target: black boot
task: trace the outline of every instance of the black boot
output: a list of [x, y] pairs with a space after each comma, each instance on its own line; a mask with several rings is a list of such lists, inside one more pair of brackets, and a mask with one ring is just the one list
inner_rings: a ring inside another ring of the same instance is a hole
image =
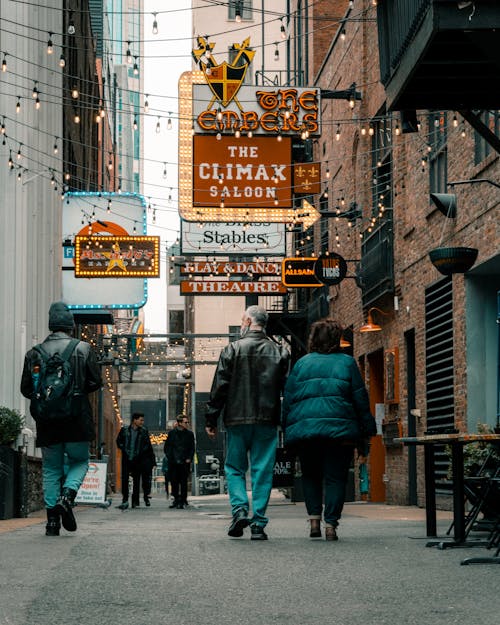
[[63, 488], [62, 493], [57, 502], [55, 508], [60, 514], [63, 527], [68, 531], [76, 531], [77, 527], [76, 520], [72, 510], [75, 497], [77, 493], [75, 490], [68, 488]]
[[47, 515], [46, 536], [59, 536], [61, 523], [60, 522], [60, 516], [58, 510], [55, 508], [46, 508]]

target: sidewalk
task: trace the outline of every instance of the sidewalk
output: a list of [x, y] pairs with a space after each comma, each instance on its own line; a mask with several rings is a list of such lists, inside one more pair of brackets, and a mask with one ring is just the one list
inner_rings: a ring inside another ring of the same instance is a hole
[[[399, 623], [406, 625], [491, 625], [496, 622], [500, 605], [497, 567], [488, 565], [460, 566], [461, 559], [481, 549], [451, 549], [442, 551], [425, 547], [425, 510], [368, 503], [346, 504], [337, 543], [309, 539], [304, 505], [291, 503], [275, 491], [269, 506], [269, 542], [250, 542], [248, 529], [242, 539], [229, 539], [226, 533], [231, 516], [226, 495], [192, 498], [187, 510], [170, 510], [165, 498], [156, 494], [150, 507], [118, 511], [119, 496], [108, 509], [76, 507], [79, 530], [56, 538], [44, 537], [43, 517], [0, 522], [0, 532], [6, 523], [10, 529], [0, 534], [0, 625], [154, 625], [381, 625]], [[450, 522], [450, 512], [438, 513], [438, 532], [443, 535]]]

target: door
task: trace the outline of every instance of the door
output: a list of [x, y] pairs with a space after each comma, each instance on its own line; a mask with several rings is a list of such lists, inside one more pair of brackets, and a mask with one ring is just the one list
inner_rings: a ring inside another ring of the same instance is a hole
[[[386, 491], [384, 479], [385, 471], [385, 445], [384, 447], [381, 432], [371, 439], [370, 456], [370, 486], [369, 499], [373, 502], [385, 502], [386, 496]], [[369, 388], [370, 408], [373, 415], [377, 414], [377, 405], [383, 406], [384, 398], [384, 381], [383, 377], [384, 367], [384, 357], [383, 350], [381, 349], [368, 355], [369, 379]], [[378, 423], [377, 428], [380, 432], [380, 419], [377, 419]]]

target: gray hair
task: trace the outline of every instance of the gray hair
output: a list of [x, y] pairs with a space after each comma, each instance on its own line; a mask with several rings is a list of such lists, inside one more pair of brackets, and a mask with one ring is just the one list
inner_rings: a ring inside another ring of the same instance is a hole
[[267, 324], [269, 316], [267, 312], [263, 307], [257, 305], [253, 305], [248, 307], [245, 312], [246, 316], [250, 318], [253, 324], [265, 328]]

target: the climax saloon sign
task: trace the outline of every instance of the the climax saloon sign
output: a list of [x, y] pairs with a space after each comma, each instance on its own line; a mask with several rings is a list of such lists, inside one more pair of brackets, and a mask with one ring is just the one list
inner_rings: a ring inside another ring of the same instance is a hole
[[[180, 115], [179, 154], [179, 213], [184, 220], [197, 222], [218, 221], [289, 222], [295, 218], [292, 199], [294, 184], [291, 143], [293, 138], [305, 131], [310, 136], [318, 136], [320, 132], [320, 90], [315, 88], [269, 88], [245, 86], [243, 82], [254, 55], [247, 39], [240, 44], [233, 44], [234, 58], [231, 63], [217, 61], [211, 52], [216, 45], [199, 36], [198, 47], [192, 53], [201, 71], [183, 73], [179, 82]], [[301, 194], [306, 191], [301, 180]]]
[[75, 241], [75, 277], [84, 278], [132, 278], [145, 277], [150, 278], [159, 277], [159, 250], [160, 236], [76, 236]]

